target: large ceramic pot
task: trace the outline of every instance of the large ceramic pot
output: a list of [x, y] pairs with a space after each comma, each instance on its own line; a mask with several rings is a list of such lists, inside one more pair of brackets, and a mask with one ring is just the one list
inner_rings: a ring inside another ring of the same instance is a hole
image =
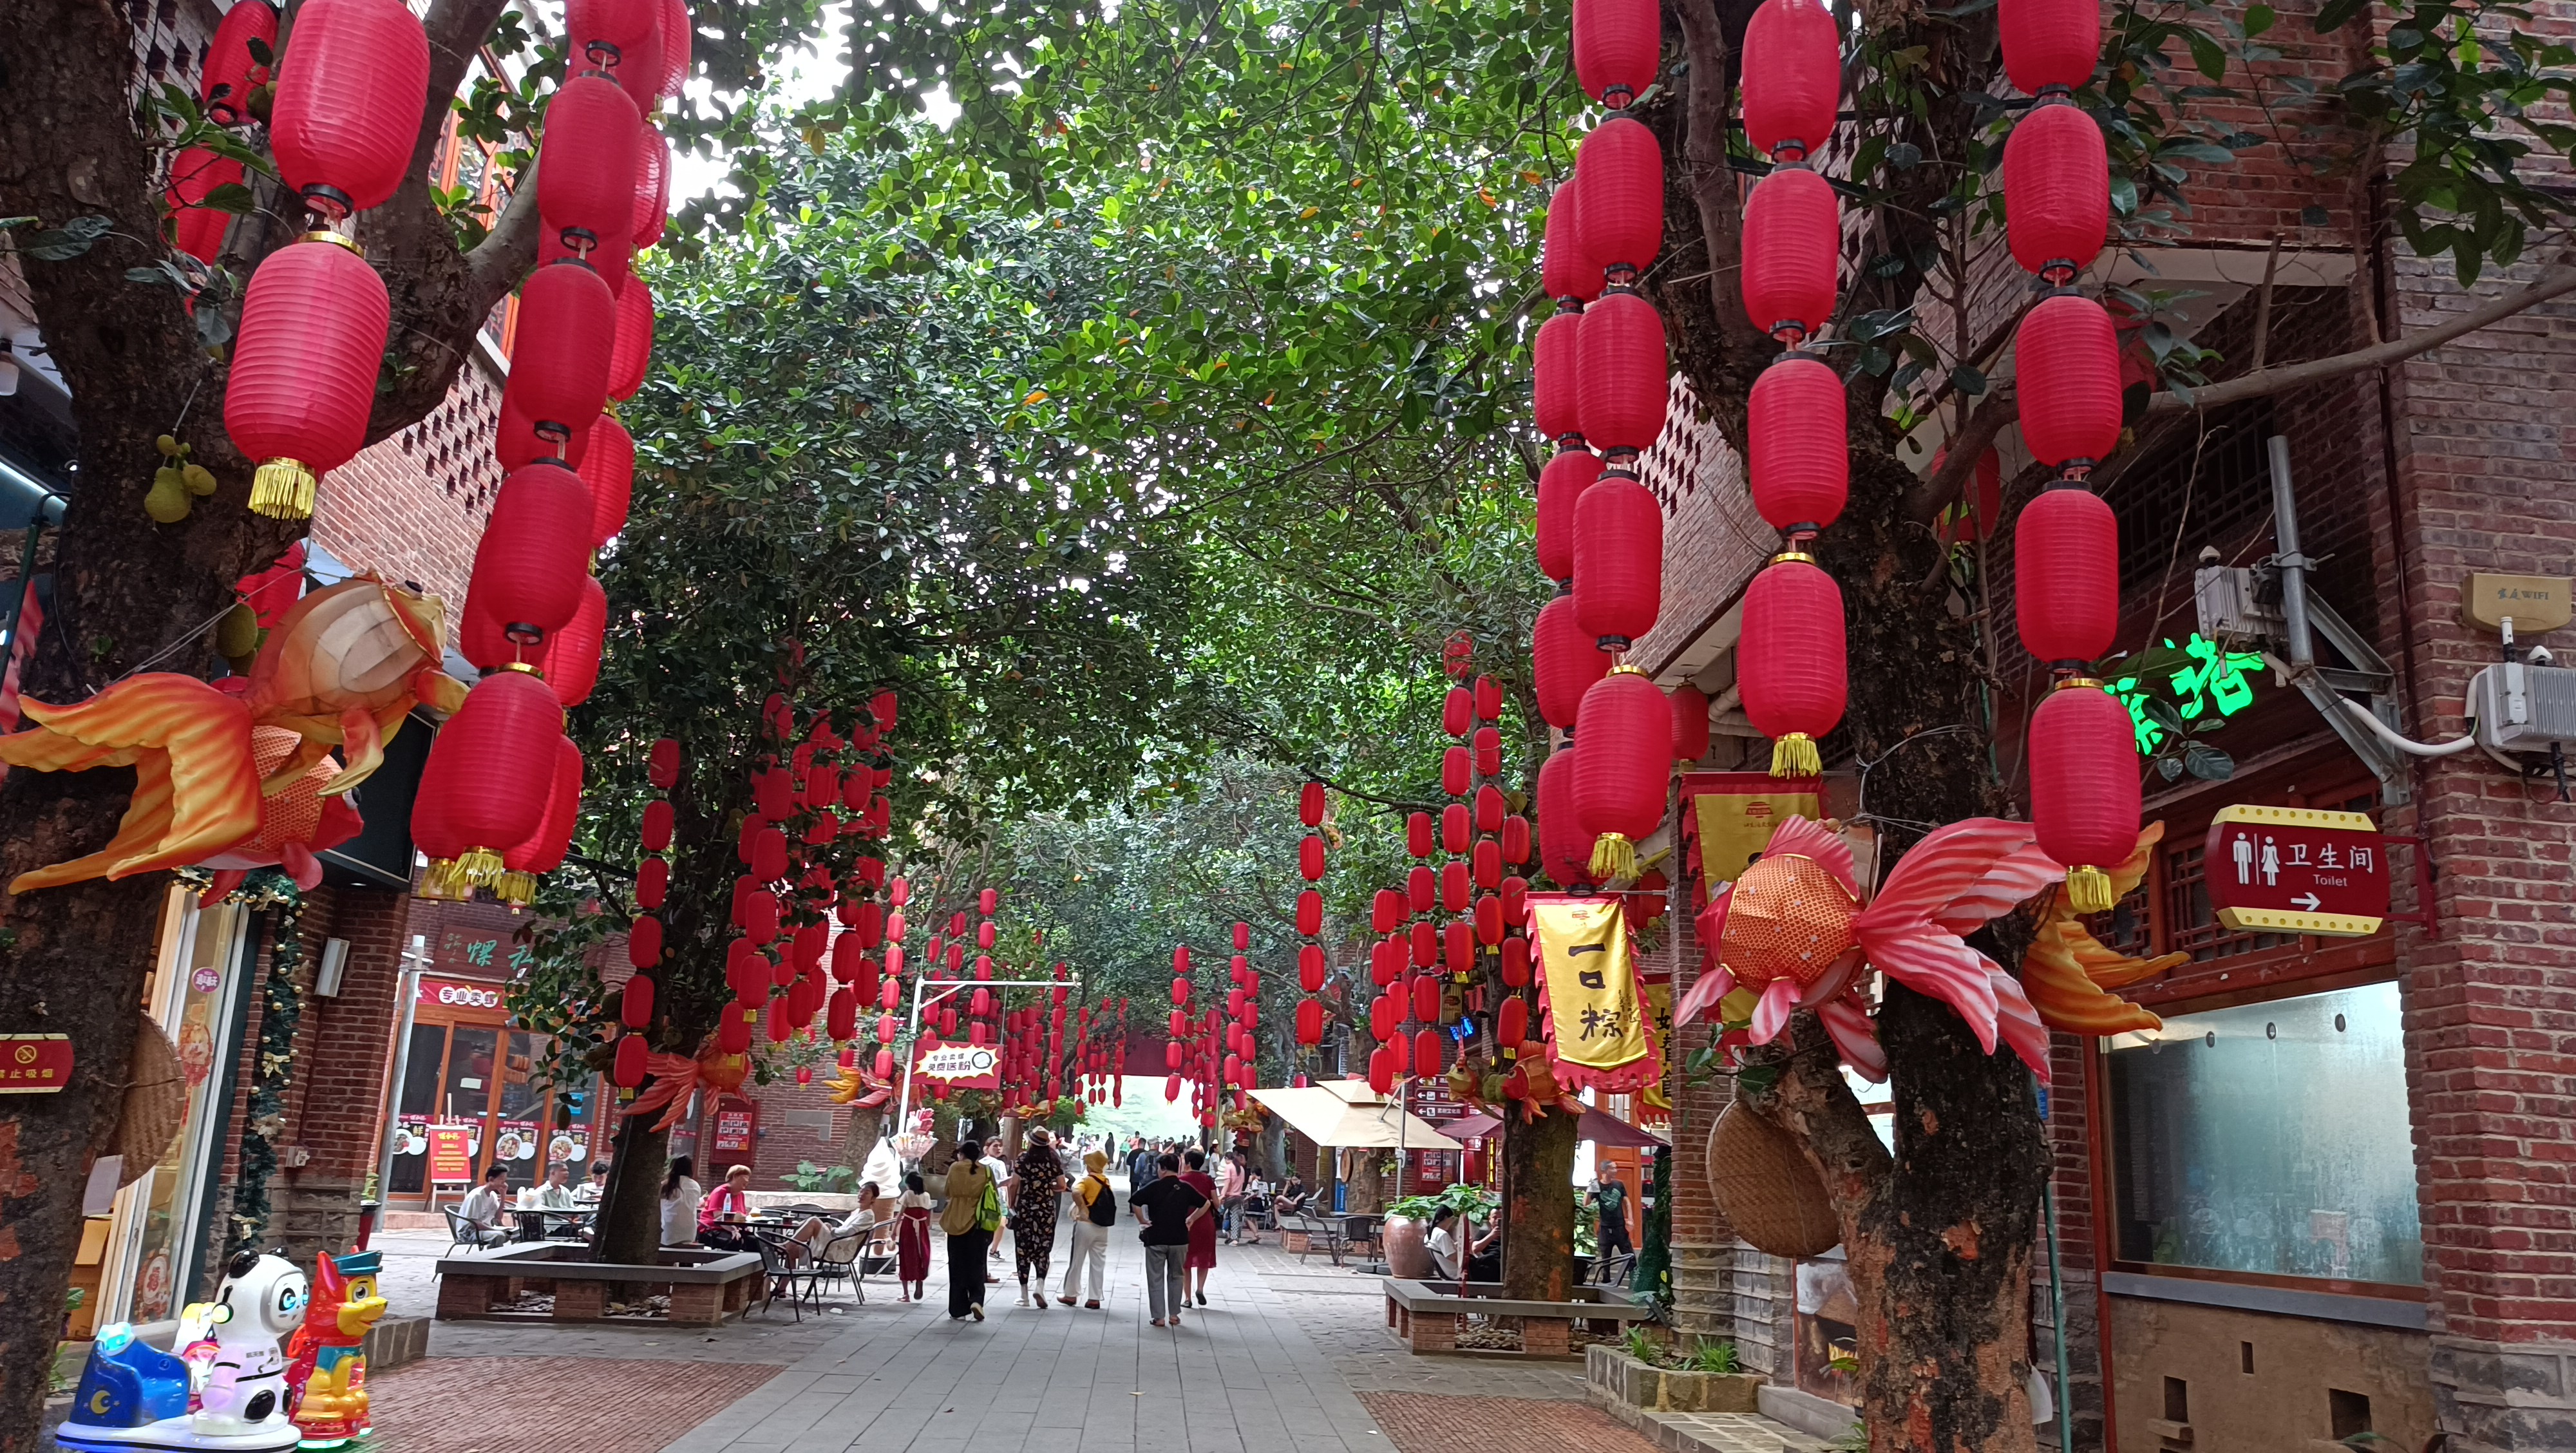
[[1423, 1223], [1402, 1215], [1389, 1215], [1384, 1220], [1381, 1233], [1390, 1275], [1400, 1279], [1427, 1280], [1433, 1276], [1434, 1265], [1426, 1243], [1427, 1229]]

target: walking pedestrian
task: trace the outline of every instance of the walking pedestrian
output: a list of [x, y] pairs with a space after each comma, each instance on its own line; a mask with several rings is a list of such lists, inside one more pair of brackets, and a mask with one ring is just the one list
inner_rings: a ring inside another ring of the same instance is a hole
[[1108, 1232], [1115, 1225], [1116, 1196], [1104, 1172], [1110, 1157], [1097, 1148], [1083, 1156], [1087, 1174], [1071, 1187], [1075, 1208], [1067, 1267], [1059, 1301], [1067, 1307], [1075, 1305], [1077, 1284], [1087, 1265], [1089, 1276], [1089, 1296], [1084, 1304], [1087, 1309], [1099, 1309], [1105, 1273]]
[[[985, 1150], [980, 1162], [993, 1178], [1000, 1202], [1007, 1209], [1012, 1203], [1011, 1198], [1015, 1174], [1013, 1167], [1001, 1157], [1002, 1144], [998, 1139], [984, 1142]], [[998, 1260], [1000, 1255], [1000, 1237], [997, 1231], [988, 1248], [988, 1259]], [[987, 1284], [998, 1284], [999, 1278], [988, 1270]]]
[[1222, 1238], [1226, 1244], [1233, 1244], [1241, 1237], [1243, 1212], [1250, 1179], [1248, 1163], [1240, 1150], [1231, 1150], [1223, 1157], [1218, 1185]]
[[[1208, 1274], [1216, 1266], [1218, 1219], [1212, 1215], [1192, 1224], [1186, 1262], [1190, 1290], [1201, 1308], [1208, 1305], [1205, 1289]], [[1212, 1203], [1217, 1199], [1217, 1185], [1206, 1173], [1206, 1152], [1194, 1147], [1183, 1156], [1185, 1168], [1180, 1179]]]
[[1626, 1210], [1626, 1189], [1623, 1182], [1612, 1176], [1596, 1175], [1591, 1197], [1597, 1218], [1596, 1245], [1600, 1257], [1605, 1260], [1614, 1255], [1625, 1255], [1633, 1252], [1628, 1229]]
[[994, 1234], [1003, 1220], [996, 1179], [982, 1163], [983, 1145], [976, 1141], [964, 1141], [944, 1180], [945, 1205], [939, 1218], [949, 1246], [949, 1315], [954, 1321], [971, 1315], [978, 1322], [984, 1321], [983, 1299], [987, 1276], [986, 1259]]
[[1011, 1225], [1017, 1274], [1020, 1285], [1019, 1305], [1029, 1305], [1032, 1271], [1036, 1280], [1035, 1305], [1042, 1310], [1047, 1304], [1046, 1290], [1060, 1197], [1066, 1187], [1064, 1168], [1044, 1127], [1031, 1129], [1029, 1143], [1018, 1161], [1013, 1181]]
[[925, 1182], [919, 1170], [905, 1175], [904, 1192], [898, 1203], [897, 1271], [900, 1285], [899, 1301], [916, 1302], [926, 1299], [926, 1282], [931, 1260], [931, 1228], [933, 1216]]
[[1131, 1211], [1143, 1227], [1140, 1236], [1144, 1246], [1147, 1295], [1152, 1327], [1179, 1326], [1186, 1299], [1184, 1263], [1195, 1231], [1211, 1214], [1211, 1202], [1181, 1176], [1181, 1158], [1166, 1151], [1157, 1160], [1158, 1179], [1131, 1194]]

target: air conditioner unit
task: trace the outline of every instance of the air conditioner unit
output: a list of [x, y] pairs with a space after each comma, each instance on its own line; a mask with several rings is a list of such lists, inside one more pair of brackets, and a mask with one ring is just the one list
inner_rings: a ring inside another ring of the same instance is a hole
[[2481, 742], [2494, 750], [2510, 752], [2547, 752], [2553, 744], [2576, 743], [2576, 668], [2508, 662], [2483, 668], [2472, 680], [2469, 701]]

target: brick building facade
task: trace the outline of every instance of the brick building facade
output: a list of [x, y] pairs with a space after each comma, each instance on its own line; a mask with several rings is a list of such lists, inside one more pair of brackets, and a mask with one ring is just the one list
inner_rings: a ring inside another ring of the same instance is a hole
[[[2236, 760], [2229, 782], [2148, 778], [2146, 819], [2168, 829], [2148, 883], [2099, 929], [2133, 952], [2183, 951], [2191, 960], [2127, 994], [2167, 1018], [2161, 1036], [2053, 1037], [2048, 1098], [2056, 1256], [2035, 1256], [2030, 1357], [2085, 1449], [2313, 1446], [2368, 1430], [2411, 1448], [2442, 1432], [2456, 1451], [2576, 1448], [2576, 807], [2477, 750], [2375, 769], [2286, 677], [2278, 635], [2216, 644], [2243, 654], [2251, 701], [2206, 739]], [[2096, 484], [2122, 524], [2122, 650], [2186, 644], [2201, 625], [2193, 579], [2207, 549], [2224, 565], [2252, 566], [2276, 553], [2266, 440], [2286, 439], [2311, 589], [2387, 667], [2391, 725], [2421, 742], [2465, 733], [2469, 677], [2499, 657], [2498, 636], [2465, 623], [2460, 604], [2471, 572], [2576, 577], [2576, 441], [2563, 426], [2576, 369], [2576, 306], [2560, 299], [2403, 362], [2262, 400], [2147, 422]], [[2322, 184], [2295, 163], [2347, 139], [2326, 131], [2244, 153], [2197, 188], [2184, 246], [2154, 254], [2156, 286], [2199, 288], [2186, 325], [2232, 376], [2253, 353], [2256, 297], [2267, 266], [2275, 271], [2269, 362], [2330, 356], [2437, 325], [2532, 282], [2545, 266], [2529, 262], [2465, 289], [2392, 236], [2380, 174]], [[2199, 852], [2214, 810], [2237, 803], [2365, 811], [2387, 835], [2422, 838], [2430, 902], [2418, 901], [2416, 847], [2392, 848], [2397, 912], [2434, 917], [2353, 939], [2236, 933], [2213, 918]], [[1636, 655], [1665, 687], [1693, 681], [1714, 703], [1712, 768], [1746, 766], [1750, 733], [1732, 693], [1736, 602], [1773, 538], [1744, 503], [1739, 459], [1710, 426], [1670, 429], [1648, 472], [1668, 513], [1664, 615]], [[1736, 1241], [1706, 1190], [1705, 1138], [1728, 1093], [1723, 1082], [1676, 1088], [1674, 1271], [1681, 1329], [1727, 1339], [1784, 1394], [1831, 1395], [1804, 1360], [1811, 1264], [1773, 1259]], [[2292, 6], [2271, 36], [2286, 54], [2263, 71], [2334, 84], [2356, 61], [2347, 37], [2315, 38]], [[1998, 758], [2008, 765], [2043, 672], [2019, 652], [2005, 620]], [[2022, 279], [2005, 264], [1979, 277], [1977, 332], [2018, 304]], [[2010, 528], [1983, 549], [1989, 597], [2011, 610]], [[1684, 986], [1698, 970], [1683, 881], [1668, 950]], [[2368, 665], [2320, 635], [2315, 652], [2357, 698]], [[1828, 764], [1827, 811], [1849, 811], [1849, 761]], [[2000, 447], [2007, 480], [2029, 462], [2009, 430]], [[2095, 278], [2141, 279], [2135, 261], [2106, 257]], [[2057, 1387], [2060, 1293], [2067, 1376]], [[2540, 640], [2563, 654], [2576, 631]]]

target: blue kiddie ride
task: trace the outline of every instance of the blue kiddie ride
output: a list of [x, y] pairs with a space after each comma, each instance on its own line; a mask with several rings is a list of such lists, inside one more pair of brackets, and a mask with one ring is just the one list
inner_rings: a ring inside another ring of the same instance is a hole
[[245, 1252], [235, 1257], [208, 1313], [212, 1357], [202, 1386], [194, 1387], [190, 1362], [141, 1342], [124, 1323], [104, 1328], [93, 1345], [70, 1415], [54, 1434], [61, 1447], [81, 1453], [285, 1453], [297, 1446], [301, 1433], [288, 1417], [285, 1365], [278, 1343], [303, 1321], [309, 1296], [307, 1281], [291, 1264], [276, 1256]]

